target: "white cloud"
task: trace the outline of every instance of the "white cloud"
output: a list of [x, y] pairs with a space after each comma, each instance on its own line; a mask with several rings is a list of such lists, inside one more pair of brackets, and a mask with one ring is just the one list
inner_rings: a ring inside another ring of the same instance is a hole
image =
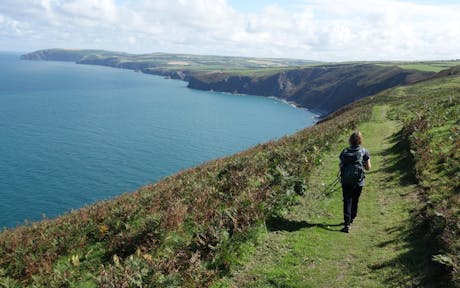
[[[327, 15], [327, 19], [317, 19], [323, 28], [322, 35], [328, 35], [328, 39], [320, 42], [317, 51], [321, 48], [327, 53], [334, 50], [335, 43], [339, 43], [344, 50], [342, 56], [358, 59], [387, 59], [458, 58], [460, 45], [457, 40], [460, 35], [460, 23], [456, 14], [460, 7], [459, 5], [444, 6], [422, 5], [392, 0], [372, 1], [355, 0], [343, 1], [321, 0], [313, 4], [314, 9], [323, 15]], [[340, 25], [334, 27], [334, 23], [340, 23]], [[344, 38], [344, 30], [348, 36]], [[439, 41], [440, 36], [444, 41]]]
[[8, 49], [31, 50], [52, 47], [97, 48], [135, 52], [179, 52], [207, 54], [244, 55], [267, 57], [285, 57], [336, 61], [342, 60], [423, 59], [460, 58], [460, 24], [456, 11], [460, 11], [460, 5], [424, 5], [394, 0], [310, 0], [296, 5], [297, 9], [286, 9], [278, 5], [268, 5], [258, 13], [242, 13], [233, 8], [224, 0], [140, 0], [123, 2], [112, 0], [32, 0], [28, 1], [0, 0], [0, 50]]
[[82, 19], [86, 19], [95, 21], [100, 22], [105, 22], [112, 23], [117, 20], [117, 12], [118, 8], [115, 3], [111, 0], [71, 0], [60, 3], [56, 5], [57, 10], [67, 14], [71, 17]]

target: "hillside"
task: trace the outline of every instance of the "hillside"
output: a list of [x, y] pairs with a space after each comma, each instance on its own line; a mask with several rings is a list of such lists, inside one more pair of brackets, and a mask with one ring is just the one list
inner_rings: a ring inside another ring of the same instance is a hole
[[176, 72], [191, 73], [217, 71], [244, 71], [248, 70], [257, 72], [260, 69], [274, 69], [278, 70], [290, 67], [309, 65], [319, 63], [314, 61], [290, 59], [239, 57], [223, 56], [184, 54], [157, 53], [143, 54], [130, 54], [122, 52], [117, 52], [101, 50], [83, 50], [61, 49], [47, 49], [33, 52], [21, 56], [21, 59], [26, 60], [63, 61], [69, 61], [84, 64], [100, 65], [121, 68], [136, 70], [154, 74], [159, 73]]
[[[389, 119], [394, 112], [388, 105], [374, 105], [371, 120], [358, 124], [358, 129], [365, 134], [365, 147], [371, 147], [373, 169], [367, 176], [366, 183], [360, 202], [358, 216], [352, 226], [350, 234], [341, 233], [342, 223], [342, 196], [338, 185], [333, 185], [337, 172], [337, 157], [347, 142], [347, 135], [343, 135], [340, 141], [332, 145], [331, 150], [325, 153], [323, 162], [316, 167], [309, 184], [309, 189], [317, 192], [304, 198], [284, 217], [271, 219], [267, 222], [268, 232], [261, 235], [257, 246], [247, 253], [245, 263], [233, 271], [231, 275], [218, 283], [215, 287], [408, 287], [456, 287], [460, 284], [458, 278], [452, 282], [447, 275], [459, 270], [451, 266], [459, 250], [448, 248], [458, 246], [458, 238], [440, 244], [439, 239], [439, 220], [426, 214], [428, 207], [424, 198], [432, 192], [423, 193], [417, 185], [417, 179], [407, 170], [411, 166], [404, 157], [405, 153], [404, 139], [400, 133], [402, 126], [396, 121]], [[442, 217], [449, 215], [449, 225], [455, 225], [459, 219], [452, 215], [452, 210], [446, 213], [442, 211]], [[453, 231], [447, 227], [443, 227], [445, 235], [458, 233], [458, 229]], [[444, 191], [456, 195], [453, 182], [451, 187]], [[430, 210], [436, 212], [440, 218], [440, 210]], [[437, 196], [429, 195], [432, 199]]]
[[[281, 279], [284, 287], [305, 287], [300, 274], [294, 268], [298, 259], [323, 259], [315, 252], [327, 252], [339, 239], [347, 239], [351, 249], [372, 251], [371, 255], [386, 255], [405, 269], [377, 268], [369, 271], [371, 279], [395, 279], [396, 286], [429, 286], [434, 281], [459, 288], [460, 222], [459, 218], [460, 156], [460, 77], [451, 75], [413, 85], [393, 88], [357, 102], [334, 113], [315, 126], [277, 141], [266, 143], [232, 156], [212, 161], [169, 177], [155, 184], [140, 188], [136, 192], [80, 209], [57, 218], [3, 231], [0, 235], [0, 283], [5, 287], [200, 287], [231, 285], [232, 280], [216, 281], [232, 272], [242, 258], [251, 259], [250, 249], [265, 232], [265, 222], [273, 232], [272, 219], [277, 219], [279, 229], [290, 229], [293, 223], [282, 217], [301, 199], [307, 214], [301, 221], [314, 219], [335, 221], [340, 198], [327, 198], [318, 171], [335, 171], [337, 164], [333, 158], [348, 133], [357, 127], [369, 134], [369, 148], [376, 158], [369, 199], [374, 199], [383, 207], [396, 207], [384, 211], [393, 217], [404, 214], [404, 233], [385, 236], [394, 223], [374, 223], [378, 218], [366, 220], [365, 214], [374, 215], [375, 209], [363, 208], [363, 222], [357, 222], [357, 232], [370, 228], [365, 237], [379, 235], [402, 245], [387, 244], [376, 242], [353, 242], [343, 235], [322, 235], [326, 242], [307, 236], [295, 249], [283, 240], [274, 250], [291, 252], [300, 249], [306, 258], [294, 253]], [[323, 283], [330, 275], [309, 271], [310, 283]], [[363, 255], [351, 256], [349, 260], [372, 261], [371, 256]], [[264, 272], [250, 272], [250, 279], [264, 279]], [[266, 283], [278, 288], [280, 282], [268, 279]], [[330, 210], [322, 210], [329, 201], [335, 202]], [[261, 258], [259, 262], [271, 263], [272, 258]], [[321, 270], [320, 261], [309, 267]], [[376, 194], [381, 191], [389, 191], [383, 198]], [[338, 273], [338, 270], [323, 270], [328, 273]], [[398, 193], [411, 198], [397, 198]], [[397, 254], [406, 257], [400, 262]], [[363, 262], [368, 269], [372, 263]], [[333, 180], [333, 172], [326, 179]], [[247, 281], [245, 277], [233, 281]], [[303, 227], [293, 226], [302, 232]]]
[[95, 50], [77, 50], [52, 49], [33, 52], [22, 56], [25, 60], [42, 60], [71, 61], [82, 64], [100, 65], [133, 70], [188, 81], [188, 88], [225, 92], [277, 97], [286, 100], [324, 115], [328, 114], [351, 102], [395, 86], [413, 83], [427, 79], [436, 74], [432, 72], [402, 69], [396, 65], [370, 64], [355, 63], [351, 64], [323, 64], [311, 61], [287, 59], [248, 58], [240, 57], [207, 56], [157, 53], [141, 55]]
[[230, 75], [226, 73], [209, 73], [190, 76], [188, 87], [198, 89], [266, 96], [275, 96], [296, 103], [301, 106], [317, 111], [328, 114], [354, 101], [395, 86], [409, 84], [425, 79], [434, 74], [425, 72], [418, 72], [411, 70], [405, 70], [395, 66], [386, 67], [370, 64], [346, 64], [341, 65], [324, 65], [279, 72], [271, 75], [251, 76]]
[[228, 158], [216, 160], [167, 178], [153, 185], [141, 188], [133, 194], [126, 194], [115, 199], [78, 210], [53, 220], [48, 220], [11, 230], [7, 230], [0, 234], [0, 262], [2, 281], [14, 287], [30, 285], [56, 287], [71, 285], [78, 287], [126, 287], [127, 283], [141, 283], [152, 286], [188, 287], [207, 286], [230, 268], [239, 250], [239, 244], [250, 238], [255, 225], [262, 223], [267, 216], [283, 210], [304, 190], [311, 167], [320, 161], [320, 154], [329, 147], [315, 143], [332, 143], [336, 136], [336, 129], [349, 129], [366, 114], [366, 108], [362, 108], [301, 132], [297, 135], [261, 145]]
[[[359, 208], [358, 216], [352, 226], [349, 234], [340, 233], [343, 223], [340, 185], [332, 186], [337, 175], [337, 157], [347, 142], [347, 135], [342, 136], [341, 141], [334, 143], [329, 151], [325, 153], [324, 161], [316, 167], [309, 185], [311, 190], [327, 191], [324, 196], [320, 192], [314, 197], [305, 198], [284, 217], [271, 219], [268, 223], [268, 230], [247, 263], [233, 272], [232, 277], [225, 280], [229, 286], [236, 287], [400, 287], [421, 287], [422, 277], [415, 266], [405, 259], [413, 251], [419, 254], [420, 250], [413, 247], [407, 236], [411, 234], [411, 214], [407, 212], [417, 208], [417, 204], [413, 200], [415, 196], [413, 181], [406, 181], [400, 185], [401, 171], [392, 169], [397, 166], [398, 152], [395, 148], [397, 141], [395, 134], [401, 127], [395, 121], [387, 120], [388, 105], [375, 105], [373, 109], [371, 119], [358, 125], [358, 129], [365, 135], [365, 147], [371, 147], [372, 172], [368, 173]], [[420, 254], [416, 259], [426, 265], [425, 254]], [[331, 186], [326, 189], [321, 189], [322, 183]]]

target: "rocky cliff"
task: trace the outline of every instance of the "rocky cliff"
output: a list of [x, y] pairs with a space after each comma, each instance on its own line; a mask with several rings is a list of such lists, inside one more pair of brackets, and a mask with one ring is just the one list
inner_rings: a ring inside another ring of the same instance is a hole
[[101, 50], [84, 50], [62, 49], [47, 49], [45, 50], [40, 50], [30, 53], [22, 55], [20, 59], [27, 60], [33, 60], [56, 61], [61, 61], [78, 62], [84, 57], [89, 54], [93, 55], [103, 53], [108, 53], [111, 55], [122, 55], [125, 53], [119, 52], [109, 52]]
[[[126, 69], [188, 81], [188, 87], [196, 89], [266, 96], [273, 96], [293, 102], [300, 106], [308, 108], [324, 115], [328, 114], [356, 100], [395, 86], [417, 82], [431, 77], [436, 73], [402, 69], [396, 66], [385, 66], [369, 64], [329, 64], [299, 68], [290, 65], [306, 64], [299, 60], [277, 59], [266, 59], [262, 61], [256, 61], [252, 58], [157, 53], [136, 55], [119, 52], [91, 50], [48, 49], [22, 55], [21, 59], [38, 60], [71, 61], [81, 64], [100, 65]], [[458, 71], [450, 70], [443, 73], [455, 73]]]
[[295, 103], [299, 105], [319, 112], [323, 114], [328, 114], [347, 104], [364, 97], [375, 94], [381, 91], [392, 87], [416, 82], [430, 77], [434, 74], [406, 70], [396, 67], [386, 67], [369, 64], [351, 64], [349, 65], [330, 65], [290, 70], [281, 72], [266, 76], [245, 76], [231, 75], [224, 73], [215, 73], [192, 75], [189, 79], [189, 88], [266, 96], [275, 96]]
[[90, 56], [86, 56], [74, 61], [78, 64], [98, 65], [126, 69], [143, 72], [143, 73], [162, 76], [169, 78], [187, 81], [189, 78], [189, 76], [192, 72], [186, 69], [167, 69], [156, 63], [148, 61], [127, 61], [120, 57], [115, 56], [103, 58]]

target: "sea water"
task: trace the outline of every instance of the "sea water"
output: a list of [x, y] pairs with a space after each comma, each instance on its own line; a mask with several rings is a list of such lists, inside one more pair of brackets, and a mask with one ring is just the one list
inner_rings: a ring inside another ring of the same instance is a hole
[[251, 147], [256, 144], [290, 134], [314, 123], [314, 114], [271, 98], [243, 95], [233, 95], [187, 89], [187, 83], [121, 69], [61, 62], [30, 61], [20, 60], [18, 53], [0, 53], [0, 227], [11, 227], [21, 224], [26, 220], [33, 221], [46, 217], [53, 217], [74, 209], [133, 190], [186, 168]]

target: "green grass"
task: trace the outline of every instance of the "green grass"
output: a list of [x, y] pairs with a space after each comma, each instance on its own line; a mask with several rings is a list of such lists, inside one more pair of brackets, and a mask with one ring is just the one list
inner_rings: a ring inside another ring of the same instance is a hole
[[[359, 126], [365, 137], [365, 146], [371, 150], [373, 168], [366, 180], [367, 184], [363, 192], [358, 216], [350, 234], [339, 233], [343, 223], [341, 193], [338, 189], [331, 197], [320, 197], [312, 204], [311, 198], [303, 202], [282, 221], [285, 225], [278, 225], [280, 229], [273, 229], [252, 259], [239, 271], [235, 273], [233, 279], [227, 281], [227, 286], [236, 287], [389, 287], [417, 285], [418, 278], [410, 272], [416, 270], [412, 263], [415, 259], [405, 259], [405, 254], [413, 253], [410, 249], [411, 245], [404, 234], [410, 227], [410, 209], [416, 208], [413, 199], [413, 184], [401, 184], [401, 175], [395, 168], [399, 157], [394, 148], [395, 135], [399, 127], [396, 122], [386, 121], [384, 117], [387, 106], [374, 107], [372, 120]], [[322, 163], [313, 174], [313, 179], [310, 186], [320, 194], [324, 184], [333, 182], [337, 174], [338, 154], [346, 145], [346, 137], [342, 136], [327, 154]], [[286, 223], [295, 228], [286, 232]]]
[[[224, 71], [232, 73], [270, 73], [270, 71], [281, 71], [287, 68], [309, 65], [315, 63], [321, 63], [318, 61], [312, 61], [296, 59], [274, 58], [234, 57], [228, 56], [206, 55], [182, 54], [157, 53], [141, 54], [130, 54], [126, 53], [100, 50], [81, 50], [59, 49], [48, 49], [37, 51], [24, 55], [24, 59], [64, 60], [82, 62], [89, 61], [96, 62], [99, 64], [117, 67], [129, 64], [132, 69], [142, 69], [146, 68], [168, 70], [185, 70], [197, 72], [215, 72]], [[182, 63], [186, 65], [177, 65], [173, 62]]]
[[378, 103], [374, 108], [371, 120], [358, 126], [365, 136], [365, 146], [371, 151], [373, 167], [367, 178], [367, 183], [361, 198], [359, 214], [350, 234], [337, 233], [343, 223], [341, 194], [338, 190], [331, 197], [321, 196], [325, 186], [333, 181], [337, 173], [338, 154], [346, 144], [346, 134], [342, 135], [339, 141], [333, 144], [321, 164], [312, 172], [308, 197], [285, 217], [276, 220], [262, 244], [253, 253], [253, 258], [233, 272], [231, 276], [218, 283], [217, 287], [459, 287], [458, 269], [460, 252], [460, 199], [459, 195], [460, 171], [459, 163], [460, 145], [460, 77], [451, 77], [404, 87], [399, 87], [362, 101], [354, 106]]
[[452, 66], [441, 66], [429, 64], [419, 63], [415, 63], [417, 64], [406, 64], [398, 65], [398, 67], [409, 70], [415, 70], [433, 72], [438, 72], [442, 70], [447, 69]]
[[[441, 283], [459, 283], [460, 233], [460, 174], [460, 77], [446, 77], [409, 86], [398, 87], [361, 100], [334, 113], [320, 123], [291, 136], [260, 145], [232, 156], [215, 160], [166, 178], [156, 184], [143, 187], [133, 193], [77, 210], [57, 218], [3, 231], [0, 235], [0, 287], [207, 287], [211, 285], [218, 287], [392, 287], [433, 286], [434, 281]], [[337, 156], [346, 143], [346, 136], [358, 125], [365, 135], [366, 146], [372, 153], [373, 170], [368, 176], [359, 214], [350, 235], [338, 233], [342, 220], [340, 191], [325, 197], [324, 190], [337, 174]], [[235, 266], [245, 262], [242, 268], [231, 274]], [[297, 194], [305, 194], [299, 204]], [[261, 223], [267, 223], [267, 233], [264, 228]]]
[[460, 60], [455, 60], [457, 61], [433, 61], [411, 62], [386, 62], [380, 63], [377, 65], [385, 66], [389, 66], [394, 65], [399, 67], [403, 69], [412, 70], [416, 70], [428, 72], [436, 72], [436, 73], [449, 68], [460, 65]]

